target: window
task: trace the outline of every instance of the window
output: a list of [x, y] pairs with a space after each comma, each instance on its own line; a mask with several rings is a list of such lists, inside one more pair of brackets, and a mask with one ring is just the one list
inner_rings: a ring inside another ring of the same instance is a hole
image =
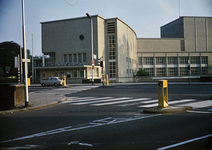
[[109, 36], [108, 37], [108, 44], [109, 60], [109, 77], [116, 77], [116, 61], [115, 63], [116, 59], [116, 46], [115, 35], [111, 35]]
[[177, 57], [168, 57], [168, 64], [178, 64]]
[[84, 78], [84, 71], [80, 71], [80, 78]]
[[52, 77], [52, 72], [48, 72], [48, 77]]
[[208, 64], [208, 57], [203, 56], [201, 60], [201, 64]]
[[126, 62], [128, 62], [128, 57], [126, 57]]
[[109, 75], [111, 78], [114, 77], [116, 77], [116, 62], [109, 62], [110, 66], [110, 70]]
[[64, 56], [64, 60], [63, 58], [64, 62], [67, 62], [67, 54], [62, 55]]
[[77, 58], [76, 54], [73, 54], [73, 62], [77, 62]]
[[145, 71], [150, 72], [148, 73], [152, 76], [154, 76], [154, 68], [144, 68]]
[[71, 78], [71, 72], [69, 70], [67, 73], [67, 78]]
[[109, 49], [109, 59], [111, 60], [116, 59], [116, 46], [115, 37], [116, 36], [112, 35], [108, 37], [108, 43], [109, 47], [108, 45]]
[[45, 78], [46, 77], [46, 73], [44, 71], [42, 74], [42, 78]]
[[180, 64], [188, 64], [188, 59], [190, 58], [186, 57], [180, 57]]
[[188, 76], [188, 67], [180, 67], [180, 76]]
[[78, 62], [82, 62], [81, 55], [81, 53], [79, 53], [78, 56]]
[[185, 40], [181, 40], [181, 51], [185, 51]]
[[154, 62], [153, 57], [144, 57], [144, 65], [154, 65]]
[[176, 68], [168, 68], [168, 76], [178, 76], [178, 69]]
[[190, 60], [191, 58], [190, 63], [193, 64], [200, 64], [200, 57], [191, 57]]
[[77, 78], [77, 71], [73, 71], [74, 78]]
[[202, 67], [202, 75], [208, 75], [208, 67]]
[[198, 67], [191, 67], [191, 74], [192, 76], [196, 75], [200, 75], [200, 68]]
[[166, 76], [166, 69], [164, 68], [156, 68], [156, 72], [157, 76]]
[[86, 62], [86, 53], [83, 53], [83, 62]]
[[139, 57], [139, 65], [142, 65], [142, 57]]
[[156, 57], [156, 64], [159, 65], [165, 65], [166, 64], [166, 60], [165, 57]]
[[72, 62], [72, 54], [69, 54], [69, 62]]

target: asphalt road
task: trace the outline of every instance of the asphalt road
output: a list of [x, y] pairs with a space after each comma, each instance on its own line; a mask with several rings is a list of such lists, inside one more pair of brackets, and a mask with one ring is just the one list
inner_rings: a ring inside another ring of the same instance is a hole
[[[157, 85], [131, 85], [129, 86], [119, 86], [102, 88], [98, 87], [90, 89], [84, 86], [68, 88], [55, 88], [51, 87], [47, 88], [30, 88], [29, 91], [43, 90], [49, 93], [60, 93], [65, 95], [68, 99], [67, 101], [58, 105], [27, 112], [23, 112], [11, 114], [0, 115], [0, 149], [161, 149], [212, 149], [212, 112], [212, 105], [208, 104], [212, 95], [212, 85], [169, 85], [169, 98], [173, 105], [182, 105], [182, 100], [192, 100], [184, 102], [187, 106], [196, 103], [200, 106], [192, 111], [176, 113], [162, 114], [148, 114], [142, 112], [146, 105], [152, 104], [157, 97]], [[145, 97], [146, 99], [138, 100]]]

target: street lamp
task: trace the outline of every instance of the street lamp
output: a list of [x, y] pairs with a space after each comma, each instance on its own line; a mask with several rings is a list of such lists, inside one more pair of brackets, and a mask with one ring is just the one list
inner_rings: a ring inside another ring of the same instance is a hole
[[[87, 13], [86, 12], [87, 17], [91, 20], [91, 47], [92, 53], [91, 51], [92, 59], [92, 64], [94, 64], [93, 61], [94, 63], [93, 58], [93, 20], [91, 16]], [[94, 69], [92, 65], [92, 86], [94, 84], [93, 71], [93, 70]]]

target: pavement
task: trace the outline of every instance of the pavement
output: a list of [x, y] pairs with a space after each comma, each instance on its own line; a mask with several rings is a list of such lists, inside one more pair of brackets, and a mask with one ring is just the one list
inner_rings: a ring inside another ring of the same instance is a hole
[[[47, 94], [44, 92], [40, 91], [38, 92], [29, 92], [29, 100], [30, 98], [29, 106], [27, 107], [25, 107], [25, 103], [20, 104], [8, 110], [4, 110], [0, 111], [0, 114], [5, 114], [12, 113], [21, 112], [39, 109], [42, 108], [58, 104], [68, 99], [66, 97], [62, 95], [51, 94]], [[143, 112], [152, 113], [165, 113], [178, 112], [192, 109], [192, 107], [173, 107], [169, 106], [169, 107], [162, 108], [164, 107], [157, 107], [145, 109], [144, 108]], [[146, 84], [157, 84], [157, 82], [143, 82], [141, 83], [110, 83], [110, 85], [108, 86], [102, 86], [102, 84], [100, 83], [94, 83], [95, 86], [106, 87], [121, 85], [127, 85]], [[170, 82], [167, 84], [190, 84], [194, 85], [203, 84], [212, 84], [212, 82], [190, 82], [192, 83], [184, 82]], [[92, 84], [69, 84], [66, 86], [60, 86], [57, 88], [66, 88], [74, 86], [84, 86], [88, 85], [90, 86]], [[42, 85], [38, 84], [31, 84], [30, 88], [31, 87], [38, 87]]]

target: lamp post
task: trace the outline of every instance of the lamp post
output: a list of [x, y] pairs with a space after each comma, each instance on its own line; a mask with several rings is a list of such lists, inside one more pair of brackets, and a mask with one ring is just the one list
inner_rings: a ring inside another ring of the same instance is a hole
[[[87, 13], [86, 12], [87, 17], [91, 20], [91, 47], [92, 53], [91, 51], [92, 59], [92, 65], [93, 63], [93, 20], [91, 16]], [[93, 71], [94, 68], [92, 66], [92, 86], [94, 84]]]

